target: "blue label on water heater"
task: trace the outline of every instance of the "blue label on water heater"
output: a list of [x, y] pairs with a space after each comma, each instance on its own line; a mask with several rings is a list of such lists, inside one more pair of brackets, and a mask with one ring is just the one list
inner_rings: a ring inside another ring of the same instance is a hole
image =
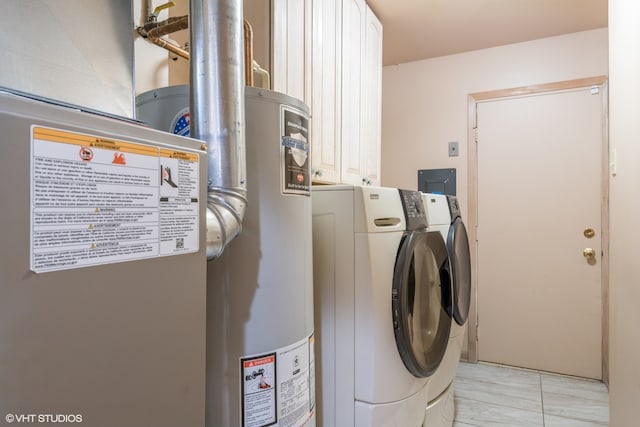
[[187, 137], [190, 136], [190, 113], [188, 108], [185, 108], [178, 113], [172, 122], [171, 129], [173, 133], [178, 135]]

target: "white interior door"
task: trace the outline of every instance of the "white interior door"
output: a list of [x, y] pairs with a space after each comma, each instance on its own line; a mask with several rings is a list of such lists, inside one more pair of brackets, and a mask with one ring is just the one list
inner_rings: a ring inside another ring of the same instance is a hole
[[[602, 378], [601, 232], [603, 119], [602, 90], [585, 88], [579, 90], [556, 92], [481, 102], [477, 106], [477, 233], [478, 355], [480, 360], [598, 379]], [[593, 258], [589, 259], [582, 253], [588, 248], [593, 250]], [[594, 229], [593, 237], [585, 237], [586, 229]]]

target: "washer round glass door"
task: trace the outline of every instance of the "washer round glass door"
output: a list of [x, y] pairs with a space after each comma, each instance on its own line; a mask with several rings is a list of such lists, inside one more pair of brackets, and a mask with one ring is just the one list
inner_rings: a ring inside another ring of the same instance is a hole
[[443, 358], [448, 343], [451, 324], [451, 294], [450, 269], [446, 245], [440, 233], [419, 230], [407, 232], [403, 238], [399, 249], [394, 271], [392, 298], [393, 323], [396, 342], [402, 360], [408, 370], [416, 377], [427, 377], [433, 374]]
[[447, 241], [452, 273], [453, 317], [458, 325], [464, 325], [467, 319], [469, 311], [471, 291], [471, 268], [468, 238], [465, 226], [461, 218], [457, 218], [452, 224], [448, 233]]

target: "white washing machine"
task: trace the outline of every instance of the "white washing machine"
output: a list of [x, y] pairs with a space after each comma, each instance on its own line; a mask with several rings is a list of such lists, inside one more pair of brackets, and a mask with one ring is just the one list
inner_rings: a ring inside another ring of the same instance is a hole
[[316, 329], [316, 396], [318, 425], [329, 427], [422, 427], [429, 378], [440, 364], [449, 340], [451, 323], [450, 308], [442, 305], [450, 293], [449, 266], [446, 244], [439, 233], [426, 231], [426, 217], [420, 192], [380, 187], [325, 186], [312, 188], [315, 323]]
[[442, 363], [429, 381], [428, 392], [428, 402], [426, 410], [424, 427], [451, 427], [454, 421], [455, 409], [453, 391], [453, 382], [464, 342], [466, 323], [469, 309], [471, 280], [470, 275], [470, 258], [468, 240], [466, 229], [462, 221], [458, 202], [456, 197], [437, 194], [422, 193], [427, 216], [428, 230], [440, 232], [447, 243], [451, 273], [452, 301], [450, 315], [452, 319], [449, 341]]

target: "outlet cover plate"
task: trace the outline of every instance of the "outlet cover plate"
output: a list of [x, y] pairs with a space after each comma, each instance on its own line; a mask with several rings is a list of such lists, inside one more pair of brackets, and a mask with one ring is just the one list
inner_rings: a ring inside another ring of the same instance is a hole
[[449, 157], [459, 156], [459, 144], [457, 141], [453, 141], [448, 143], [448, 153]]

